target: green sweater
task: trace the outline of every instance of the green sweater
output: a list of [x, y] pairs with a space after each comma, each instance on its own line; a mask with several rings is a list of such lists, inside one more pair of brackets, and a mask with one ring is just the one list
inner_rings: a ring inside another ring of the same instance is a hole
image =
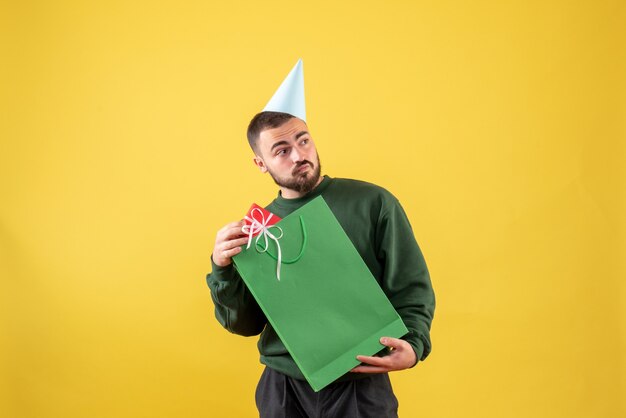
[[[435, 307], [435, 299], [428, 271], [406, 215], [397, 199], [385, 189], [366, 182], [326, 177], [312, 192], [301, 198], [286, 199], [279, 195], [266, 209], [282, 218], [321, 194], [328, 205], [409, 330], [404, 339], [409, 342], [415, 351], [418, 360], [424, 360], [431, 351], [430, 329]], [[222, 268], [213, 264], [213, 271], [206, 277], [215, 306], [215, 314], [218, 321], [230, 332], [246, 336], [261, 334], [258, 344], [262, 364], [298, 379], [305, 379], [299, 369], [242, 280], [233, 264]], [[344, 378], [360, 378], [355, 373], [349, 373]]]

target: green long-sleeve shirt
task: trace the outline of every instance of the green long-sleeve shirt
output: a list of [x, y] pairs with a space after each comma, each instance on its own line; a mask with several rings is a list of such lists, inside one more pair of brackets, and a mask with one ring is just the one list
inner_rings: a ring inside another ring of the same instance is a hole
[[[312, 192], [301, 198], [286, 199], [279, 195], [266, 209], [282, 218], [321, 194], [328, 205], [409, 330], [404, 339], [411, 344], [419, 360], [424, 360], [431, 351], [430, 329], [435, 307], [435, 298], [426, 264], [414, 236], [409, 222], [404, 211], [396, 198], [383, 188], [362, 181], [326, 177]], [[261, 334], [258, 345], [262, 363], [294, 378], [305, 379], [299, 369], [232, 264], [226, 267], [220, 267], [213, 264], [213, 271], [206, 277], [215, 306], [216, 319], [230, 332], [246, 336]], [[350, 373], [346, 378], [359, 377]]]

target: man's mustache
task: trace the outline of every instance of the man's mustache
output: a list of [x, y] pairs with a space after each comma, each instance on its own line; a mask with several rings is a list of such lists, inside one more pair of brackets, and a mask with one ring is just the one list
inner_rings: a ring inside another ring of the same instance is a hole
[[308, 164], [313, 170], [314, 166], [313, 163], [307, 160], [304, 160], [296, 165], [292, 171], [292, 174], [295, 174], [297, 170], [303, 166], [303, 165]]

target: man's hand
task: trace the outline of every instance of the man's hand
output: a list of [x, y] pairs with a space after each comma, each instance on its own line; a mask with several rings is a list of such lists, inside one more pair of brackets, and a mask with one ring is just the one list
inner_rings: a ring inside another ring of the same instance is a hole
[[212, 256], [213, 261], [217, 266], [224, 267], [230, 265], [232, 262], [232, 257], [241, 252], [241, 246], [247, 243], [247, 236], [242, 232], [242, 228], [245, 224], [243, 220], [230, 223], [218, 231]]
[[391, 354], [384, 357], [365, 356], [359, 355], [356, 359], [365, 364], [357, 366], [350, 372], [363, 373], [383, 373], [411, 368], [417, 361], [415, 352], [409, 343], [400, 339], [388, 337], [382, 337], [380, 340], [381, 344], [391, 348]]

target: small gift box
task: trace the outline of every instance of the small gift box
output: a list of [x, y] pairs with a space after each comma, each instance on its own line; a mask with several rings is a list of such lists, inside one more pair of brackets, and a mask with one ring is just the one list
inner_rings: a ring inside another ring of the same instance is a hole
[[263, 229], [280, 222], [281, 218], [261, 207], [253, 203], [245, 217], [244, 216], [245, 226], [244, 232], [252, 237], [256, 236], [263, 231]]
[[313, 389], [317, 392], [358, 365], [357, 355], [373, 355], [385, 347], [378, 340], [383, 336], [399, 338], [408, 332], [404, 324], [326, 203], [322, 197], [317, 197], [275, 224], [269, 224], [273, 217], [255, 212], [244, 231], [249, 234], [249, 242], [242, 252], [233, 258], [238, 271], [273, 327]]

